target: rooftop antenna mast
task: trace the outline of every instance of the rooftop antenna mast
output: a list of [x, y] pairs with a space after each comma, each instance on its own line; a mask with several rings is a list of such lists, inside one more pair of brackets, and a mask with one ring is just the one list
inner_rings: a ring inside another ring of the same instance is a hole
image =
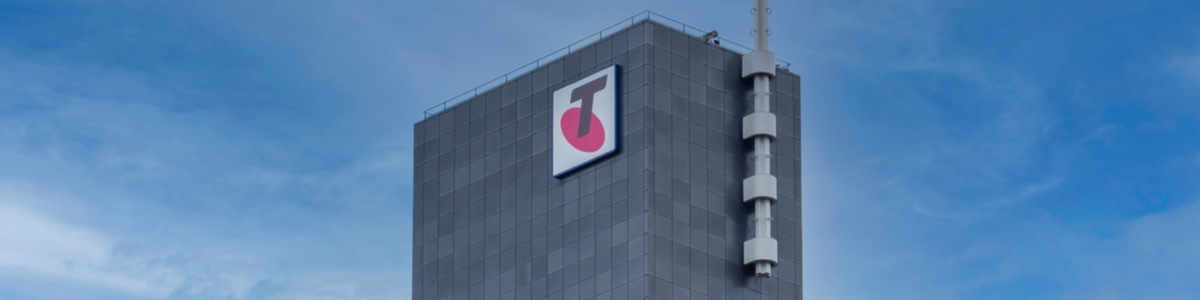
[[771, 146], [776, 138], [776, 117], [770, 110], [770, 84], [775, 75], [775, 54], [769, 50], [768, 38], [771, 32], [768, 26], [768, 16], [770, 12], [767, 0], [756, 0], [756, 5], [753, 11], [755, 16], [755, 28], [753, 32], [755, 39], [755, 50], [743, 56], [742, 67], [743, 78], [753, 77], [753, 112], [743, 118], [743, 139], [753, 140], [753, 174], [743, 180], [743, 201], [753, 203], [754, 207], [753, 221], [755, 232], [754, 237], [743, 243], [744, 264], [753, 266], [757, 277], [770, 277], [774, 268], [778, 265], [778, 245], [771, 233], [772, 225], [771, 208], [777, 200], [777, 178], [770, 173], [771, 163]]

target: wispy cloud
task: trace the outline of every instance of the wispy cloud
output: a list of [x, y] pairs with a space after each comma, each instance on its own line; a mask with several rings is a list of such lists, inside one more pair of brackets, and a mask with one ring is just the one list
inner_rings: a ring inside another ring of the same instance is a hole
[[1102, 126], [1095, 129], [1083, 139], [1084, 142], [1097, 141], [1102, 141], [1107, 142], [1110, 134], [1115, 131], [1119, 130], [1123, 128], [1123, 124], [1109, 124]]
[[[333, 253], [366, 253], [390, 255], [395, 253], [373, 253], [379, 250], [397, 251], [393, 248], [365, 245], [363, 250], [340, 250], [317, 246], [323, 240], [351, 246], [348, 240], [327, 237], [336, 232], [360, 232], [348, 235], [353, 239], [370, 238], [371, 234], [362, 235], [379, 223], [353, 222], [333, 225], [333, 232], [294, 233], [289, 230], [252, 229], [257, 232], [234, 234], [228, 231], [242, 228], [203, 228], [204, 224], [176, 224], [150, 231], [89, 224], [99, 222], [113, 224], [107, 218], [93, 214], [87, 207], [111, 201], [80, 199], [32, 183], [7, 181], [0, 183], [0, 273], [22, 279], [39, 278], [36, 285], [26, 285], [25, 289], [44, 290], [34, 294], [49, 295], [49, 287], [60, 284], [84, 285], [84, 293], [95, 290], [117, 292], [125, 297], [189, 299], [376, 299], [407, 295], [407, 290], [396, 286], [396, 282], [406, 282], [410, 276], [397, 265], [346, 271], [317, 266], [302, 267], [288, 266], [297, 262], [292, 257], [307, 261]], [[179, 241], [159, 234], [187, 236], [192, 241]], [[286, 251], [265, 243], [290, 244]], [[206, 223], [226, 227], [206, 216]], [[54, 214], [53, 208], [63, 208], [62, 216]], [[134, 221], [131, 226], [156, 226]], [[297, 241], [306, 238], [316, 238], [315, 242]], [[252, 237], [259, 240], [246, 240], [238, 235]], [[90, 220], [75, 223], [69, 219]], [[324, 258], [330, 264], [336, 259]], [[293, 272], [280, 273], [282, 268]], [[168, 210], [156, 214], [171, 214]]]
[[153, 268], [128, 269], [119, 265], [116, 249], [119, 242], [107, 234], [92, 228], [69, 223], [39, 211], [26, 207], [21, 203], [42, 203], [56, 201], [36, 192], [36, 188], [11, 182], [0, 182], [0, 269], [16, 270], [20, 274], [50, 278], [91, 285], [122, 291], [134, 295], [148, 297], [164, 297], [178, 282], [178, 272]]
[[[1093, 298], [1098, 299], [1125, 299], [1136, 298], [1159, 299], [1187, 299], [1193, 297], [1192, 284], [1200, 272], [1195, 266], [1200, 264], [1200, 232], [1182, 229], [1200, 227], [1200, 201], [1189, 202], [1161, 213], [1151, 214], [1119, 224], [1115, 235], [1092, 237], [1093, 242], [1068, 248], [1066, 253], [1078, 253], [1078, 255], [1064, 255], [1063, 259], [1070, 262], [1071, 267], [1068, 271], [1079, 275], [1079, 282], [1068, 289], [1061, 299]], [[1075, 231], [1074, 236], [1084, 236], [1088, 234]]]
[[1166, 64], [1168, 69], [1175, 72], [1191, 83], [1200, 85], [1200, 54], [1194, 54], [1192, 55], [1178, 55], [1171, 58]]
[[1164, 212], [1143, 217], [1131, 222], [1124, 232], [1124, 240], [1140, 263], [1148, 271], [1161, 274], [1165, 278], [1175, 278], [1179, 279], [1192, 278], [1200, 273], [1194, 266], [1200, 265], [1200, 231], [1192, 230], [1179, 230], [1186, 228], [1200, 228], [1200, 200], [1196, 200]]
[[[189, 62], [110, 61], [111, 57], [83, 56], [69, 49], [53, 48], [36, 52], [0, 50], [0, 166], [0, 182], [20, 182], [0, 196], [0, 276], [14, 280], [0, 280], [0, 299], [9, 291], [35, 298], [87, 298], [103, 293], [118, 298], [229, 299], [389, 299], [409, 296], [407, 264], [409, 250], [411, 161], [410, 122], [395, 122], [394, 112], [407, 104], [378, 96], [397, 93], [394, 86], [367, 88], [352, 85], [355, 75], [330, 81], [328, 64], [296, 66], [279, 59], [254, 60], [255, 68], [230, 67], [227, 61]], [[162, 59], [152, 43], [183, 44], [234, 54], [278, 51], [292, 44], [241, 36], [223, 36], [209, 12], [201, 10], [175, 16], [177, 21], [157, 28], [143, 24], [94, 24], [95, 31], [104, 31], [123, 26], [140, 27], [139, 33], [175, 37], [119, 44], [133, 52], [153, 49], [138, 59]], [[112, 46], [102, 33], [85, 37], [97, 53]], [[310, 90], [331, 82], [337, 92], [309, 95], [289, 90]], [[306, 49], [314, 62], [345, 53]], [[200, 34], [175, 36], [179, 27], [209, 27]], [[209, 42], [233, 39], [247, 48], [215, 46]], [[91, 286], [80, 290], [51, 288], [63, 284]], [[93, 12], [102, 16], [109, 7], [96, 7]], [[0, 42], [9, 42], [12, 36], [0, 34]], [[100, 19], [106, 22], [124, 22], [128, 19]], [[153, 7], [172, 12], [180, 7]], [[312, 26], [338, 26], [337, 21]], [[245, 80], [258, 74], [263, 79]]]
[[[1164, 145], [1136, 145], [1126, 127], [1182, 112], [1145, 112], [1148, 106], [1118, 102], [1117, 97], [1143, 97], [1133, 92], [1110, 97], [1116, 87], [1094, 82], [1089, 73], [1025, 63], [1072, 49], [1072, 36], [1043, 27], [1013, 35], [1011, 26], [992, 27], [982, 20], [997, 8], [988, 4], [909, 3], [843, 3], [808, 2], [799, 19], [800, 45], [809, 61], [799, 68], [804, 76], [805, 150], [805, 258], [825, 258], [805, 261], [806, 282], [806, 297], [840, 299], [952, 299], [1135, 298], [1143, 291], [1160, 299], [1187, 299], [1178, 281], [1149, 282], [1135, 279], [1163, 276], [1194, 279], [1197, 275], [1152, 273], [1125, 261], [1142, 256], [1126, 246], [1152, 230], [1124, 230], [1155, 218], [1146, 213], [1176, 214], [1188, 208], [1174, 204], [1148, 211], [1120, 211], [1121, 207], [1141, 205], [1135, 193], [1149, 193], [1166, 198], [1190, 197], [1191, 188], [1165, 184], [1142, 186], [1121, 183], [1165, 175], [1140, 168], [1147, 163], [1178, 162], [1177, 158], [1154, 159], [1143, 153]], [[1175, 58], [1171, 71], [1192, 78], [1193, 58]], [[1022, 36], [1013, 44], [995, 44], [991, 35]], [[1195, 122], [1188, 118], [1167, 119], [1177, 123], [1174, 132]], [[1155, 227], [1166, 232], [1189, 224], [1173, 223]], [[1161, 240], [1164, 245], [1190, 245], [1189, 237], [1178, 241]], [[1169, 147], [1189, 148], [1194, 142], [1172, 142]], [[1024, 13], [1047, 8], [1034, 5], [1017, 9]], [[1138, 288], [1116, 283], [1123, 280], [1142, 282]], [[1064, 93], [1079, 98], [1064, 102]], [[1034, 39], [1024, 33], [1046, 35]]]

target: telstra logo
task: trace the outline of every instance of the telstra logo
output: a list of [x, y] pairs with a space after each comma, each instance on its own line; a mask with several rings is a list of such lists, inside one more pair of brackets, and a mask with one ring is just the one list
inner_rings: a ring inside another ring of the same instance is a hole
[[617, 129], [617, 84], [618, 66], [614, 65], [578, 80], [555, 91], [553, 95], [553, 170], [554, 176], [559, 176], [616, 151], [618, 134]]

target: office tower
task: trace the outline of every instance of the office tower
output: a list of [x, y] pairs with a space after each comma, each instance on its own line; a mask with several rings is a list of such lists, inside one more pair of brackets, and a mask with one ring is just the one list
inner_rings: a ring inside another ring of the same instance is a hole
[[800, 154], [800, 77], [771, 63], [770, 110], [774, 118], [769, 164], [776, 191], [770, 234], [777, 243], [777, 264], [766, 278], [744, 257], [747, 241], [756, 237], [755, 204], [744, 191], [755, 169], [755, 132], [746, 132], [747, 116], [755, 112], [752, 74], [744, 74], [744, 56], [751, 51], [736, 51], [647, 17], [611, 32], [589, 45], [574, 48], [560, 58], [538, 63], [535, 68], [464, 100], [436, 110], [415, 125], [413, 299], [801, 299]]

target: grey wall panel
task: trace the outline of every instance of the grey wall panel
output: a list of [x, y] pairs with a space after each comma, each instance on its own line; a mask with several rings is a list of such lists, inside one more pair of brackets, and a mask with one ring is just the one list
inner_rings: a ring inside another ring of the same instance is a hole
[[773, 171], [781, 182], [780, 200], [775, 209], [776, 227], [775, 236], [780, 242], [780, 266], [776, 277], [758, 280], [742, 263], [741, 247], [751, 229], [747, 224], [752, 209], [740, 201], [742, 179], [746, 176], [747, 148], [741, 138], [740, 118], [747, 113], [746, 94], [752, 85], [740, 77], [740, 54], [703, 42], [657, 23], [651, 31], [654, 36], [647, 52], [652, 58], [647, 67], [655, 80], [649, 83], [647, 129], [651, 133], [649, 183], [651, 223], [650, 253], [651, 299], [799, 299], [801, 295], [799, 169], [799, 77], [782, 69], [774, 87], [773, 109], [779, 118], [780, 136], [773, 150], [775, 157]]
[[[775, 278], [757, 279], [741, 264], [741, 246], [750, 229], [746, 225], [751, 209], [739, 200], [747, 159], [740, 128], [749, 83], [740, 77], [740, 55], [647, 20], [612, 35], [415, 124], [413, 281], [414, 299], [800, 299], [801, 291], [799, 77], [781, 70], [773, 86], [775, 111], [780, 121], [773, 169], [781, 182], [775, 236], [780, 244], [780, 264]], [[576, 79], [613, 64], [621, 65], [621, 146], [616, 154], [560, 178], [550, 177], [550, 93]]]

